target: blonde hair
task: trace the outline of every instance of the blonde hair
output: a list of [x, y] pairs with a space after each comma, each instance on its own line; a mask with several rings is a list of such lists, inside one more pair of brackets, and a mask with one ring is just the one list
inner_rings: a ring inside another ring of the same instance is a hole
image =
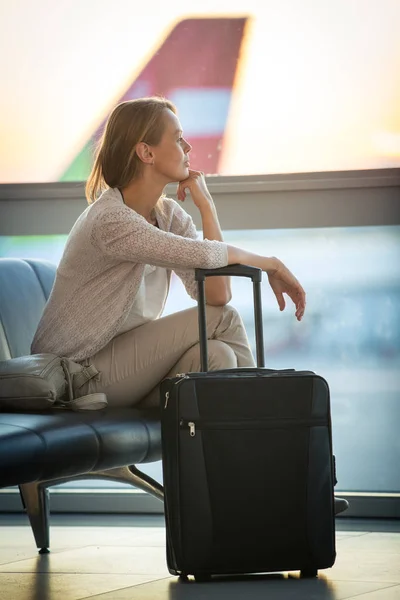
[[141, 174], [142, 164], [136, 152], [136, 145], [140, 142], [145, 142], [151, 145], [157, 145], [160, 141], [164, 131], [163, 114], [166, 108], [176, 114], [176, 107], [167, 99], [160, 97], [148, 97], [122, 102], [114, 108], [108, 119], [96, 150], [94, 163], [85, 188], [86, 197], [89, 204], [95, 201], [103, 191], [109, 188], [124, 188], [136, 177]]

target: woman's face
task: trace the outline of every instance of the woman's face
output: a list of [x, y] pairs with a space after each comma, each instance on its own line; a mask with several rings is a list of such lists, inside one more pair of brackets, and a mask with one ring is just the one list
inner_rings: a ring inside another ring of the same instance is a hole
[[189, 175], [189, 153], [192, 148], [188, 142], [183, 137], [182, 127], [176, 115], [167, 108], [164, 115], [164, 123], [165, 129], [162, 138], [158, 145], [151, 147], [154, 163], [152, 168], [158, 173], [166, 178], [170, 182], [175, 182], [185, 180]]

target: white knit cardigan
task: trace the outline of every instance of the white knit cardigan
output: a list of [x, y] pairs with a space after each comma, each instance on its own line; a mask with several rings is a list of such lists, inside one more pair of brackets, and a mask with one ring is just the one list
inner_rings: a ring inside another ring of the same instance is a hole
[[69, 234], [61, 261], [58, 267], [54, 285], [30, 348], [32, 353], [50, 352], [76, 360], [83, 360], [92, 356], [105, 346], [118, 332], [126, 319], [142, 280], [145, 264], [161, 266], [174, 271], [182, 280], [189, 295], [196, 299], [196, 286], [194, 278], [194, 268], [216, 268], [228, 265], [227, 245], [223, 242], [197, 239], [197, 231], [191, 218], [175, 200], [164, 198], [162, 206], [155, 209], [158, 228], [148, 223], [146, 219], [124, 204], [120, 191], [115, 188], [106, 191], [80, 215]]

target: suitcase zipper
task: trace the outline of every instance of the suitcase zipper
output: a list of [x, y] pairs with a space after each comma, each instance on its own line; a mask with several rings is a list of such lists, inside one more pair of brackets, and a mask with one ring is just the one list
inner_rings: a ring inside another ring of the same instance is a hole
[[[205, 377], [210, 378], [210, 375], [214, 377], [223, 376], [224, 374], [228, 374], [230, 378], [240, 378], [244, 373], [249, 377], [275, 377], [280, 375], [285, 376], [301, 375], [299, 376], [315, 375], [315, 373], [310, 371], [296, 371], [293, 369], [285, 369], [273, 371], [266, 369], [267, 373], [251, 372], [247, 372], [246, 369], [233, 369], [235, 370], [230, 370], [210, 372], [186, 373], [176, 374], [177, 382], [176, 380], [173, 385], [177, 385], [186, 379], [193, 379]], [[170, 393], [166, 391], [165, 396], [164, 410], [166, 409], [169, 401]]]
[[[179, 374], [176, 376], [180, 379], [173, 384], [175, 385], [180, 384], [183, 379], [187, 379], [189, 378], [187, 374]], [[170, 393], [168, 390], [165, 394], [165, 398], [164, 409], [166, 409], [167, 408], [170, 395]]]
[[205, 430], [209, 429], [210, 430], [240, 429], [244, 430], [249, 429], [263, 429], [276, 428], [279, 426], [295, 426], [299, 427], [304, 426], [308, 426], [327, 425], [326, 420], [320, 419], [303, 419], [284, 418], [280, 419], [267, 419], [255, 421], [254, 420], [232, 421], [197, 421], [197, 422], [180, 419], [180, 429], [189, 429], [189, 433], [191, 437], [195, 437], [196, 433], [196, 429]]
[[165, 400], [164, 409], [166, 409], [168, 404], [169, 396], [169, 392], [166, 392], [165, 396]]
[[303, 373], [306, 371], [297, 371], [293, 368], [283, 369], [272, 369], [261, 367], [235, 367], [237, 368], [224, 369], [220, 369], [216, 371], [208, 371], [192, 372], [176, 374], [175, 377], [182, 378], [180, 377], [197, 376], [206, 376], [215, 375], [215, 376], [227, 374], [230, 375], [241, 374], [241, 375], [245, 374], [249, 375], [254, 374], [266, 376], [267, 375], [283, 374], [294, 373]]
[[229, 376], [229, 378], [242, 378], [243, 376], [259, 378], [283, 376], [304, 376], [317, 375], [312, 371], [295, 371], [294, 369], [280, 370], [268, 370], [268, 369], [256, 371], [252, 371], [250, 369], [239, 369], [232, 369], [203, 372], [195, 372], [184, 374], [177, 374], [175, 378], [179, 378], [178, 384], [181, 379], [187, 379], [218, 378], [218, 377], [225, 378], [224, 376]]

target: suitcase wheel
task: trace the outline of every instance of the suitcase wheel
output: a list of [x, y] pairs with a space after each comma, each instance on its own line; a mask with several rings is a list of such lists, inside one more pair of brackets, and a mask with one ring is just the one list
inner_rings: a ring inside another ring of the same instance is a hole
[[179, 576], [179, 580], [183, 583], [187, 583], [189, 581], [188, 577], [186, 573], [180, 573]]
[[318, 572], [317, 568], [309, 567], [310, 568], [302, 569], [300, 572], [301, 579], [302, 578], [313, 578], [317, 577]]
[[197, 583], [211, 582], [211, 575], [202, 573], [203, 574], [198, 574], [194, 573], [194, 578], [196, 582]]

